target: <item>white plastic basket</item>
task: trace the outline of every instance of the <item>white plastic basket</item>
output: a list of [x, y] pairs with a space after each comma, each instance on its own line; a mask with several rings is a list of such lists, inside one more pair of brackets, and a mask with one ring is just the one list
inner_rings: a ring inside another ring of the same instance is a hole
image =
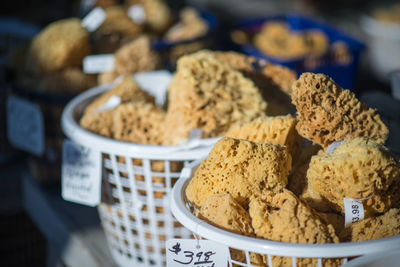
[[193, 215], [191, 205], [186, 199], [185, 190], [195, 169], [191, 169], [185, 168], [181, 176], [173, 188], [171, 196], [171, 210], [176, 219], [184, 226], [190, 230], [195, 234], [205, 239], [214, 241], [245, 253], [246, 262], [238, 262], [229, 257], [227, 266], [255, 266], [250, 263], [250, 253], [254, 253], [266, 255], [269, 267], [273, 267], [272, 256], [289, 257], [292, 259], [292, 266], [296, 266], [297, 259], [302, 258], [312, 258], [317, 260], [315, 266], [323, 266], [323, 259], [336, 258], [343, 259], [343, 263], [347, 263], [349, 259], [363, 255], [367, 255], [386, 251], [390, 249], [400, 249], [400, 236], [391, 237], [378, 240], [351, 243], [325, 244], [299, 244], [271, 241], [249, 237], [229, 232], [209, 224]]
[[94, 88], [83, 93], [74, 98], [65, 108], [62, 117], [62, 126], [66, 136], [74, 142], [83, 146], [100, 150], [102, 157], [102, 194], [101, 203], [98, 208], [102, 223], [113, 258], [121, 266], [160, 266], [165, 265], [165, 240], [172, 238], [191, 238], [192, 233], [182, 226], [172, 215], [170, 211], [170, 200], [169, 195], [174, 184], [180, 176], [182, 168], [196, 160], [205, 157], [219, 138], [213, 138], [200, 140], [181, 146], [167, 146], [141, 145], [109, 139], [92, 133], [80, 127], [78, 121], [86, 106], [98, 95], [110, 89], [110, 84]]

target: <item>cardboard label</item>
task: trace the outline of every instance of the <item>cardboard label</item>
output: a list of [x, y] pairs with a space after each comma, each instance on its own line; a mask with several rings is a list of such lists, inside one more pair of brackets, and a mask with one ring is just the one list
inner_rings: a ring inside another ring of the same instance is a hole
[[166, 250], [167, 266], [174, 267], [179, 266], [216, 267], [223, 266], [227, 266], [228, 264], [229, 251], [227, 246], [220, 244], [210, 240], [182, 239], [171, 239], [166, 241]]
[[67, 140], [65, 140], [63, 144], [62, 163], [62, 196], [64, 200], [70, 201], [90, 206], [95, 206], [100, 203], [101, 193], [101, 153], [98, 151], [84, 147]]
[[360, 199], [344, 198], [345, 220], [345, 227], [346, 227], [351, 224], [359, 221], [363, 219], [364, 219], [364, 210], [362, 202], [362, 200]]
[[93, 32], [97, 30], [99, 28], [106, 18], [106, 14], [104, 10], [100, 7], [96, 7], [88, 14], [83, 18], [81, 23], [83, 27], [87, 29], [89, 32]]
[[113, 54], [103, 54], [101, 55], [92, 55], [88, 56], [83, 59], [83, 71], [88, 74], [96, 74], [111, 71], [114, 69], [114, 58]]
[[15, 96], [10, 96], [7, 101], [7, 135], [10, 143], [14, 148], [20, 149], [38, 156], [43, 155], [45, 148], [44, 125], [42, 112], [37, 104]]
[[128, 16], [132, 19], [132, 21], [139, 25], [142, 25], [146, 20], [146, 14], [144, 9], [142, 5], [133, 5], [129, 7], [127, 12]]

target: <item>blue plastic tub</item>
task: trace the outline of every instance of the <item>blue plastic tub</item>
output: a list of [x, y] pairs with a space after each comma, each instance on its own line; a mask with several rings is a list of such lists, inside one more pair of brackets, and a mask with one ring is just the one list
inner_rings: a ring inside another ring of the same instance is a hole
[[289, 26], [291, 31], [298, 31], [315, 29], [320, 30], [326, 34], [329, 39], [329, 44], [339, 41], [344, 42], [348, 47], [350, 59], [347, 64], [339, 64], [334, 61], [329, 53], [318, 59], [318, 66], [314, 68], [311, 68], [306, 65], [304, 57], [290, 60], [275, 58], [264, 54], [254, 46], [251, 44], [240, 45], [239, 50], [244, 53], [259, 58], [265, 59], [273, 63], [282, 65], [290, 68], [294, 70], [299, 74], [306, 72], [323, 73], [329, 76], [345, 89], [352, 89], [356, 75], [360, 54], [365, 47], [360, 41], [356, 40], [345, 34], [323, 23], [315, 21], [297, 14], [286, 14], [267, 17], [248, 19], [240, 21], [235, 28], [243, 31], [249, 34], [253, 34], [257, 33], [265, 22], [272, 21], [279, 21], [286, 22]]

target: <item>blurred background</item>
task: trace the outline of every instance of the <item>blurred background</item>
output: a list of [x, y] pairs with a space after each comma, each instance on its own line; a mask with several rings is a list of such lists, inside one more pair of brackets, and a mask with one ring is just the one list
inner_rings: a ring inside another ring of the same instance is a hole
[[[60, 115], [64, 106], [74, 95], [101, 82], [99, 77], [76, 74], [74, 80], [85, 79], [85, 84], [78, 92], [67, 88], [63, 92], [55, 88], [66, 80], [45, 80], [43, 73], [31, 73], [24, 69], [26, 48], [21, 48], [52, 22], [71, 17], [83, 18], [95, 6], [107, 7], [125, 4], [130, 1], [105, 0], [101, 1], [41, 0], [32, 1], [3, 0], [0, 4], [0, 175], [1, 182], [0, 191], [0, 266], [114, 266], [100, 223], [96, 209], [62, 201], [60, 191], [60, 149], [63, 138], [60, 127]], [[156, 68], [166, 68], [173, 71], [176, 60], [180, 55], [203, 48], [222, 50], [234, 50], [272, 61], [277, 58], [262, 54], [262, 48], [251, 42], [255, 34], [254, 29], [260, 30], [261, 24], [256, 18], [270, 19], [275, 16], [288, 21], [291, 26], [298, 26], [297, 30], [313, 27], [323, 31], [330, 38], [329, 45], [333, 44], [334, 39], [345, 44], [344, 50], [329, 50], [330, 55], [308, 61], [286, 59], [275, 62], [291, 67], [299, 73], [312, 69], [327, 71], [327, 75], [345, 77], [341, 86], [352, 90], [364, 103], [377, 109], [390, 131], [390, 136], [387, 145], [396, 155], [400, 156], [400, 94], [394, 91], [400, 89], [400, 8], [397, 1], [337, 0], [198, 0], [185, 1], [171, 0], [164, 3], [174, 15], [174, 22], [159, 31], [147, 25], [140, 30], [151, 38], [151, 49], [159, 53], [162, 62]], [[39, 156], [11, 146], [7, 136], [7, 100], [12, 94], [37, 104], [43, 113], [45, 128], [45, 152]], [[189, 5], [207, 13], [201, 16], [208, 24], [206, 34], [179, 38], [179, 27], [184, 19], [178, 13]], [[114, 53], [132, 36], [115, 35], [104, 30], [93, 33], [91, 41], [98, 53]], [[344, 63], [337, 68], [329, 62], [335, 56], [343, 56]], [[145, 9], [147, 17], [157, 17], [158, 12], [149, 16], [158, 6]], [[149, 63], [134, 68], [138, 71], [150, 70]], [[138, 0], [131, 3], [145, 5], [146, 0]], [[108, 42], [110, 46], [105, 48], [100, 45]], [[25, 90], [34, 87], [39, 90]]]

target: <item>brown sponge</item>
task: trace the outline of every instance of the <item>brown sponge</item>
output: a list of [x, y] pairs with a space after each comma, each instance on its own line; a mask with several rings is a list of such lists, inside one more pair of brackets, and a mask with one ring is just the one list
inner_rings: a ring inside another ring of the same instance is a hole
[[[275, 241], [295, 243], [317, 244], [328, 243], [338, 243], [339, 239], [335, 233], [335, 230], [331, 224], [327, 224], [307, 205], [301, 201], [289, 190], [283, 189], [280, 193], [267, 192], [260, 196], [252, 198], [249, 205], [249, 212], [254, 231], [257, 237]], [[291, 258], [283, 257], [272, 257], [273, 266], [291, 266]], [[317, 260], [309, 258], [302, 259], [300, 258], [296, 260], [297, 266], [317, 266]], [[342, 261], [335, 259], [328, 259], [323, 262], [324, 266], [339, 266]], [[267, 263], [267, 259], [264, 255], [264, 262]]]
[[352, 224], [345, 228], [341, 234], [342, 241], [346, 241], [357, 242], [371, 240], [400, 235], [400, 209], [391, 209], [382, 215], [376, 217], [372, 217], [364, 219]]
[[331, 79], [323, 74], [303, 73], [297, 81], [293, 84], [292, 99], [292, 103], [296, 106], [298, 123], [296, 127], [300, 135], [320, 145], [325, 149], [334, 141], [343, 140], [347, 138], [364, 137], [368, 137], [383, 145], [388, 136], [388, 129], [381, 120], [379, 116], [374, 109], [368, 108], [356, 98], [354, 94], [348, 90], [344, 90]]
[[372, 214], [385, 212], [398, 202], [400, 198], [400, 165], [396, 158], [390, 153], [388, 149], [370, 139], [364, 138], [356, 138], [342, 144], [331, 154], [323, 154], [313, 156], [307, 173], [309, 189], [313, 190], [325, 200], [329, 202], [330, 206], [337, 211], [344, 213], [343, 198], [347, 198], [364, 199], [363, 202], [366, 218]]
[[115, 72], [122, 75], [126, 75], [138, 72], [142, 72], [154, 70], [160, 67], [160, 59], [158, 54], [154, 51], [151, 48], [150, 38], [147, 36], [142, 36], [126, 44], [117, 50], [114, 55], [115, 57]]
[[36, 36], [31, 43], [28, 53], [27, 62], [27, 70], [36, 75], [41, 75], [55, 72], [67, 67], [80, 67], [84, 57], [90, 54], [91, 50], [89, 40], [89, 33], [81, 24], [81, 20], [77, 18], [70, 18], [57, 21], [50, 24]]
[[212, 195], [229, 193], [241, 206], [246, 207], [251, 195], [260, 194], [265, 190], [271, 190], [276, 191], [281, 189], [287, 185], [287, 176], [290, 170], [291, 162], [291, 158], [286, 148], [280, 145], [276, 145], [265, 143], [257, 143], [239, 139], [225, 137], [216, 143], [206, 159], [201, 164], [196, 171], [194, 176], [186, 189], [186, 194], [189, 201], [199, 207]]
[[213, 224], [224, 229], [235, 233], [242, 234], [248, 236], [253, 236], [254, 231], [251, 225], [251, 220], [249, 215], [247, 211], [241, 206], [228, 194], [216, 194], [218, 195], [213, 195], [208, 198], [201, 207], [197, 216], [200, 218], [204, 218]]
[[131, 76], [124, 76], [121, 82], [114, 86], [111, 90], [107, 91], [95, 100], [89, 105], [87, 107], [84, 114], [92, 113], [94, 112], [104, 105], [108, 101], [111, 96], [116, 96], [121, 98], [121, 103], [125, 103], [131, 101], [139, 101], [151, 103], [154, 103], [154, 98], [146, 92], [141, 90], [138, 84], [134, 80]]
[[142, 144], [160, 145], [163, 141], [163, 127], [162, 127], [165, 117], [165, 112], [161, 109], [150, 103], [140, 102], [132, 102], [124, 104], [117, 107], [113, 113], [114, 138], [118, 140]]
[[233, 124], [247, 122], [261, 115], [265, 114], [266, 107], [266, 103], [262, 98], [257, 88], [252, 81], [246, 78], [239, 72], [234, 70], [228, 65], [216, 59], [211, 52], [205, 51], [201, 51], [190, 55], [181, 57], [178, 62], [177, 71], [170, 85], [168, 98], [169, 102], [169, 106], [167, 114], [166, 132], [169, 136], [168, 140], [170, 144], [177, 144], [187, 139], [191, 130], [197, 128], [202, 128], [202, 138], [219, 136], [224, 134]]
[[229, 137], [243, 139], [255, 142], [262, 142], [274, 144], [278, 144], [286, 146], [292, 157], [294, 163], [295, 162], [300, 152], [301, 145], [303, 140], [301, 136], [299, 136], [295, 128], [297, 121], [290, 114], [285, 116], [267, 117], [260, 117], [249, 123], [233, 128], [225, 134]]

